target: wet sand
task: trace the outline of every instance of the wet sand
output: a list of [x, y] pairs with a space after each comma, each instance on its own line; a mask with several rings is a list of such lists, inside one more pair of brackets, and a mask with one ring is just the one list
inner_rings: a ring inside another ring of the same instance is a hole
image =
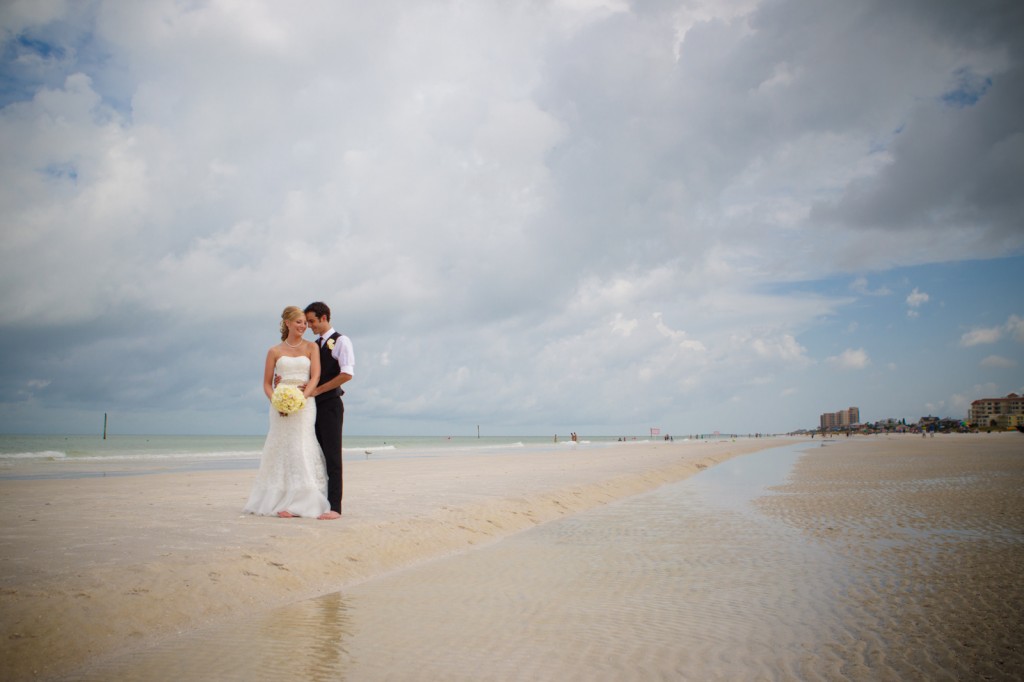
[[779, 494], [759, 499], [758, 508], [799, 532], [803, 538], [833, 555], [844, 570], [830, 588], [829, 599], [838, 618], [817, 658], [825, 679], [1024, 680], [1024, 434], [1006, 433], [891, 438], [872, 444], [831, 445], [798, 460], [791, 482], [777, 488]]
[[[545, 452], [518, 451], [346, 463], [346, 513], [341, 521], [289, 520], [241, 515], [255, 471], [204, 471], [165, 473], [111, 470], [106, 477], [0, 481], [0, 657], [9, 680], [60, 678], [120, 656], [206, 628], [242, 621], [301, 600], [331, 593], [435, 558], [461, 553], [546, 522], [606, 504], [678, 480], [733, 457], [785, 442], [769, 438], [728, 442], [631, 443], [609, 447], [567, 447]], [[21, 464], [24, 473], [50, 473], [56, 463]], [[73, 464], [66, 470], [93, 474], [103, 463]]]

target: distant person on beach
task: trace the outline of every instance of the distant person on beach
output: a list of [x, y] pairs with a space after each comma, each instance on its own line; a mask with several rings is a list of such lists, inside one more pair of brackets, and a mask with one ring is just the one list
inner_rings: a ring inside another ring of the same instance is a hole
[[319, 347], [321, 372], [313, 394], [316, 402], [315, 434], [323, 452], [328, 480], [327, 497], [330, 504], [330, 511], [322, 515], [321, 519], [335, 519], [341, 516], [341, 505], [343, 493], [342, 440], [344, 405], [341, 397], [345, 393], [340, 387], [353, 378], [354, 366], [354, 351], [350, 338], [333, 329], [330, 309], [324, 302], [314, 302], [305, 307], [305, 316], [311, 330], [319, 337], [315, 342]]
[[324, 518], [331, 508], [326, 495], [328, 480], [323, 457], [314, 432], [317, 406], [312, 397], [321, 376], [321, 357], [316, 345], [301, 338], [308, 327], [303, 309], [291, 305], [282, 312], [280, 326], [282, 342], [268, 349], [263, 374], [263, 389], [270, 403], [268, 433], [261, 456], [259, 471], [244, 512], [262, 515], [276, 515], [283, 518], [303, 517]]

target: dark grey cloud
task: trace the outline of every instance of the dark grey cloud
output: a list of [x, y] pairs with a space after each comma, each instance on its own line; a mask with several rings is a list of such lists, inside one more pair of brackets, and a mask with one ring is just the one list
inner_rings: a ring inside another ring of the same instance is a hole
[[959, 83], [936, 99], [921, 104], [896, 136], [889, 149], [892, 159], [877, 175], [853, 182], [834, 205], [818, 207], [812, 218], [839, 221], [851, 225], [882, 229], [921, 228], [979, 230], [983, 239], [991, 237], [1000, 248], [1019, 246], [1024, 232], [1020, 217], [1024, 211], [1024, 199], [1018, 190], [1024, 174], [1024, 122], [1012, 112], [1024, 110], [1024, 69], [1019, 68], [979, 81], [974, 75], [968, 83]]

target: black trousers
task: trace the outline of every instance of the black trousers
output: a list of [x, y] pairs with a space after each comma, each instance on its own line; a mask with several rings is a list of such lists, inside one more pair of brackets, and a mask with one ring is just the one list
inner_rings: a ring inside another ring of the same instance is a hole
[[315, 434], [323, 452], [325, 460], [326, 473], [328, 478], [327, 497], [332, 510], [341, 513], [341, 504], [343, 492], [342, 453], [342, 436], [344, 413], [344, 404], [340, 397], [332, 397], [325, 400], [316, 402], [317, 413], [315, 423]]

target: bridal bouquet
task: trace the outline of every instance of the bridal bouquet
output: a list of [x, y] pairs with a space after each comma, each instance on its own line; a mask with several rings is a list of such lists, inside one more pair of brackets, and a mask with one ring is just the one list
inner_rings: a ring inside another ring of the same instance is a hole
[[287, 415], [299, 411], [305, 407], [306, 400], [302, 392], [293, 386], [279, 385], [274, 391], [271, 400], [272, 406], [279, 412]]

